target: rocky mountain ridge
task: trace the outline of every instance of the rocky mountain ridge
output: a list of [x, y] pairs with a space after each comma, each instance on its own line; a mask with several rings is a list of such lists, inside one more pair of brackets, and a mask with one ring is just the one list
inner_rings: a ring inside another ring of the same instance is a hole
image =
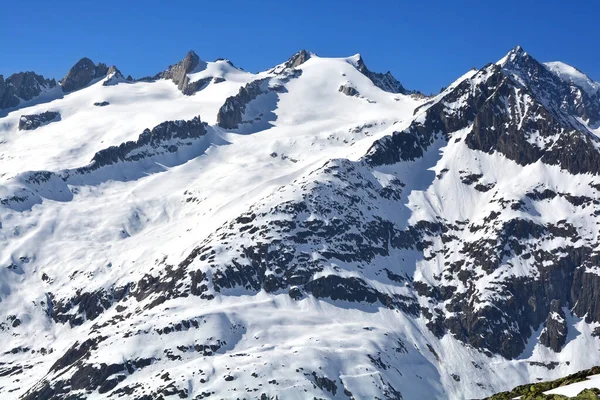
[[[151, 80], [127, 81], [117, 70], [85, 61], [62, 81], [82, 88], [53, 101], [8, 113], [0, 132], [0, 164], [11, 173], [0, 180], [0, 266], [0, 334], [4, 340], [0, 365], [0, 394], [17, 399], [116, 398], [267, 398], [310, 397], [340, 399], [481, 398], [539, 378], [551, 379], [600, 363], [595, 351], [599, 338], [598, 266], [600, 163], [598, 120], [600, 103], [592, 84], [565, 67], [542, 64], [518, 46], [497, 62], [469, 72], [434, 97], [414, 96], [389, 74], [369, 72], [360, 56], [328, 60], [303, 49], [281, 65], [257, 74], [246, 73], [224, 60], [205, 63], [193, 52]], [[18, 132], [19, 117], [42, 115], [52, 109], [61, 119]], [[89, 147], [64, 140], [63, 132], [75, 129], [95, 139]], [[61, 143], [36, 152], [30, 141], [44, 139]], [[10, 152], [21, 143], [34, 154]], [[72, 162], [57, 156], [65, 145]], [[134, 128], [122, 129], [127, 114]], [[132, 112], [137, 103], [149, 97], [149, 102]]]

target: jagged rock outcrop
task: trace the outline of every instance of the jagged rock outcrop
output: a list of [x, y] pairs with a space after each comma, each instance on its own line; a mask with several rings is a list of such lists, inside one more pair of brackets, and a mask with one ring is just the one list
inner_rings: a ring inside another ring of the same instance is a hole
[[340, 92], [348, 96], [358, 96], [359, 94], [358, 90], [354, 87], [350, 85], [346, 84], [345, 85], [341, 85], [339, 88], [339, 92]]
[[[279, 95], [287, 91], [285, 84], [291, 80], [302, 76], [302, 70], [298, 69], [284, 69], [274, 76], [258, 79], [251, 82], [240, 88], [239, 92], [234, 96], [228, 97], [223, 105], [219, 110], [217, 116], [217, 125], [225, 129], [240, 129], [245, 125], [250, 126], [253, 124], [267, 123], [275, 119], [274, 107], [279, 100]], [[252, 115], [246, 115], [247, 106], [252, 102], [257, 101], [259, 97], [264, 100], [264, 104], [256, 107], [252, 107]]]
[[219, 110], [217, 117], [217, 125], [226, 129], [237, 129], [239, 125], [243, 122], [244, 113], [248, 104], [259, 96], [268, 92], [268, 78], [264, 78], [249, 83], [240, 89], [237, 95], [227, 98], [224, 105]]
[[83, 173], [90, 172], [99, 168], [119, 162], [127, 162], [136, 161], [161, 153], [174, 153], [183, 145], [187, 145], [190, 140], [199, 138], [205, 135], [207, 131], [207, 124], [201, 121], [200, 117], [196, 117], [188, 121], [181, 120], [164, 122], [151, 129], [145, 129], [136, 141], [129, 141], [117, 146], [112, 146], [106, 149], [100, 151], [95, 154], [90, 165], [76, 170], [79, 173]]
[[86, 86], [95, 79], [101, 78], [107, 75], [108, 71], [106, 64], [100, 63], [96, 65], [93, 61], [88, 58], [82, 58], [72, 67], [64, 78], [60, 82], [63, 91], [67, 93], [81, 89]]
[[314, 54], [304, 49], [296, 53], [289, 59], [284, 63], [274, 68], [268, 72], [276, 74], [283, 74], [286, 70], [290, 70], [294, 69], [298, 67], [310, 59]]
[[550, 311], [546, 320], [544, 329], [543, 329], [539, 339], [540, 343], [553, 350], [559, 353], [566, 342], [568, 330], [565, 314], [561, 306], [560, 301], [556, 300], [553, 300], [550, 305]]
[[169, 66], [167, 70], [159, 74], [157, 78], [167, 79], [172, 80], [183, 93], [187, 95], [191, 95], [203, 89], [211, 82], [212, 78], [205, 78], [191, 83], [188, 74], [193, 72], [197, 72], [205, 67], [206, 64], [203, 62], [195, 52], [190, 50], [186, 55], [183, 60], [176, 64]]
[[53, 79], [46, 79], [42, 76], [38, 75], [33, 72], [21, 72], [11, 75], [6, 79], [0, 74], [0, 109], [5, 109], [18, 106], [21, 101], [28, 101], [38, 96], [44, 91], [56, 87], [56, 81]]
[[[484, 225], [469, 225], [468, 232], [483, 232], [487, 238], [470, 242], [464, 239], [458, 261], [445, 261], [447, 272], [438, 277], [434, 286], [415, 281], [415, 287], [421, 296], [445, 303], [445, 307], [424, 309], [431, 331], [441, 337], [447, 332], [477, 348], [510, 358], [518, 357], [531, 333], [546, 320], [551, 310], [551, 299], [557, 299], [561, 304], [575, 306], [575, 314], [591, 321], [600, 321], [594, 290], [598, 287], [598, 276], [585, 270], [598, 263], [598, 256], [591, 244], [576, 248], [569, 244], [581, 239], [583, 232], [568, 223], [539, 225], [527, 220], [515, 218], [504, 222], [499, 221], [500, 210], [486, 217]], [[404, 131], [395, 133], [376, 142], [367, 154], [367, 160], [372, 167], [419, 160], [435, 141], [462, 143], [463, 137], [453, 138], [453, 133], [468, 130], [463, 142], [470, 148], [491, 153], [498, 152], [521, 165], [539, 162], [557, 166], [572, 174], [587, 173], [596, 175], [600, 173], [598, 142], [579, 123], [568, 116], [572, 110], [552, 101], [562, 90], [563, 83], [550, 75], [551, 85], [544, 82], [542, 91], [534, 80], [524, 88], [521, 75], [515, 76], [515, 70], [526, 71], [538, 68], [537, 63], [518, 47], [506, 57], [509, 62], [488, 65], [471, 78], [463, 81], [432, 105]], [[491, 275], [504, 266], [508, 259], [511, 263], [528, 264], [536, 272], [527, 278], [502, 279], [492, 304], [485, 305], [484, 294], [476, 292], [470, 283], [479, 268]], [[451, 259], [451, 247], [457, 237], [464, 237], [466, 226], [456, 223], [439, 226], [445, 238], [436, 252]], [[489, 191], [493, 184], [481, 184], [480, 179], [485, 175], [472, 172], [463, 178], [463, 183], [483, 192]], [[563, 238], [565, 245], [550, 252], [541, 250], [538, 244], [551, 237]], [[574, 208], [600, 203], [589, 197], [576, 198], [571, 195], [562, 195]], [[502, 199], [496, 192], [497, 201], [510, 209], [529, 212], [522, 201]], [[557, 197], [532, 193], [528, 197], [542, 202]], [[559, 341], [546, 340], [557, 349]], [[552, 85], [556, 86], [554, 92], [547, 92]], [[460, 290], [453, 282], [462, 282]], [[473, 302], [483, 304], [474, 308]], [[430, 237], [424, 243], [433, 243]]]
[[18, 128], [20, 130], [34, 130], [40, 127], [49, 123], [54, 122], [60, 120], [60, 113], [58, 112], [48, 111], [40, 114], [24, 115], [20, 116]]
[[355, 67], [363, 74], [369, 78], [376, 86], [385, 91], [392, 93], [398, 93], [405, 94], [409, 93], [395, 77], [389, 71], [384, 74], [382, 73], [376, 73], [369, 70], [363, 60], [361, 56], [359, 56], [354, 63]]
[[521, 47], [517, 45], [499, 64], [508, 75], [520, 78], [520, 84], [533, 92], [537, 98], [545, 100], [549, 112], [553, 113], [557, 119], [561, 119], [564, 124], [575, 123], [569, 116], [578, 116], [593, 126], [600, 122], [600, 102], [597, 94], [593, 94], [572, 82], [562, 79], [530, 55]]
[[103, 83], [103, 86], [110, 86], [115, 85], [121, 82], [126, 82], [128, 81], [123, 75], [119, 69], [114, 66], [110, 66], [108, 69], [106, 74], [107, 78]]
[[295, 54], [285, 63], [285, 67], [287, 68], [291, 68], [291, 69], [295, 68], [309, 60], [311, 58], [312, 54], [306, 50], [303, 49]]

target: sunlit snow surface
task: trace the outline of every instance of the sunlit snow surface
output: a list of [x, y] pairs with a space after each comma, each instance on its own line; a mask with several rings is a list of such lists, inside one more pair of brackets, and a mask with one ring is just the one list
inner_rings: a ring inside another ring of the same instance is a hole
[[588, 377], [585, 381], [575, 383], [554, 389], [543, 393], [548, 394], [557, 394], [566, 396], [570, 397], [574, 397], [578, 394], [585, 389], [590, 389], [595, 388], [600, 389], [600, 375], [593, 375]]
[[[0, 393], [4, 399], [16, 399], [43, 378], [54, 379], [47, 371], [68, 348], [98, 333], [109, 337], [88, 361], [107, 364], [146, 358], [161, 359], [126, 378], [127, 385], [141, 384], [145, 394], [166, 383], [159, 378], [167, 371], [177, 387], [186, 388], [191, 397], [209, 391], [216, 398], [252, 397], [264, 392], [284, 399], [323, 397], [344, 399], [344, 388], [360, 400], [382, 396], [389, 382], [407, 399], [438, 398], [475, 398], [539, 378], [556, 378], [600, 362], [597, 339], [590, 335], [593, 327], [573, 318], [568, 323], [573, 336], [558, 355], [537, 343], [537, 331], [521, 358], [510, 361], [473, 350], [448, 335], [437, 340], [421, 319], [378, 305], [306, 298], [294, 302], [287, 293], [250, 295], [240, 288], [206, 301], [193, 296], [174, 299], [147, 310], [132, 297], [120, 304], [134, 313], [116, 324], [114, 308], [77, 327], [55, 323], [46, 313], [47, 293], [64, 300], [80, 290], [90, 291], [133, 283], [167, 265], [176, 265], [213, 232], [257, 203], [267, 210], [279, 200], [272, 194], [281, 188], [286, 199], [301, 198], [303, 182], [329, 178], [311, 174], [331, 159], [361, 160], [375, 140], [403, 129], [423, 112], [413, 110], [431, 100], [384, 92], [352, 66], [353, 58], [328, 59], [314, 56], [299, 67], [303, 74], [287, 83], [276, 104], [253, 103], [251, 109], [271, 111], [275, 116], [261, 129], [223, 130], [216, 125], [217, 110], [246, 83], [271, 75], [247, 73], [219, 60], [190, 75], [192, 81], [210, 77], [224, 78], [191, 96], [184, 96], [171, 81], [140, 82], [103, 86], [102, 81], [54, 100], [0, 114], [0, 198], [20, 187], [19, 174], [41, 170], [57, 172], [88, 165], [96, 151], [138, 138], [142, 131], [167, 120], [190, 119], [198, 115], [209, 124], [207, 135], [194, 151], [182, 152], [177, 160], [161, 158], [98, 170], [68, 186], [73, 198], [47, 197], [30, 209], [16, 210], [0, 205], [0, 320], [16, 315], [22, 324], [0, 332], [0, 366], [28, 365], [19, 376], [0, 376]], [[450, 143], [436, 143], [416, 166], [411, 163], [361, 171], [385, 188], [395, 176], [407, 185], [403, 208], [387, 210], [398, 225], [437, 219], [482, 221], [499, 204], [490, 202], [493, 192], [481, 193], [460, 183], [459, 170], [481, 171], [507, 197], [520, 198], [526, 190], [541, 183], [563, 192], [594, 196], [586, 176], [575, 176], [538, 162], [524, 168], [499, 155], [470, 152], [461, 140], [469, 129], [453, 133]], [[440, 272], [443, 260], [426, 261], [412, 254], [400, 253], [381, 261], [426, 281]], [[587, 213], [576, 214], [566, 200], [558, 198], [547, 204], [536, 204], [540, 215], [587, 227], [590, 237], [598, 237], [598, 225], [587, 223]], [[32, 131], [17, 131], [20, 115], [59, 111], [62, 119]], [[478, 291], [490, 293], [498, 274], [528, 275], [528, 265], [516, 263], [510, 270], [501, 269], [478, 283]], [[185, 351], [175, 363], [164, 355], [169, 348], [218, 345], [213, 355]], [[337, 393], [325, 391], [314, 384], [312, 373], [338, 381]], [[162, 336], [156, 331], [193, 319], [199, 326]], [[350, 81], [361, 95], [350, 97], [338, 92], [340, 86]], [[528, 361], [561, 363], [554, 369], [533, 365]], [[371, 275], [372, 283], [387, 291], [386, 281]], [[92, 393], [90, 399], [108, 398], [111, 393]], [[451, 171], [445, 179], [434, 178], [446, 168]], [[548, 67], [581, 79], [564, 68]], [[95, 107], [94, 102], [109, 101], [107, 107]], [[373, 366], [376, 359], [393, 368]], [[363, 274], [348, 267], [346, 274]], [[458, 81], [473, 77], [472, 71]]]

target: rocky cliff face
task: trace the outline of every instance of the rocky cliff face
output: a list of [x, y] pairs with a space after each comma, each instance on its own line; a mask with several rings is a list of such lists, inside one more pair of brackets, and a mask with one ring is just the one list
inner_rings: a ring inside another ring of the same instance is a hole
[[397, 79], [395, 79], [389, 70], [386, 74], [373, 72], [368, 69], [361, 56], [358, 56], [357, 60], [355, 61], [355, 65], [357, 69], [371, 80], [376, 86], [385, 91], [392, 93], [396, 93], [407, 94], [408, 92]]
[[72, 92], [83, 88], [89, 84], [92, 80], [104, 77], [108, 72], [108, 68], [106, 64], [100, 63], [96, 65], [93, 61], [88, 58], [82, 58], [72, 67], [64, 78], [59, 82], [64, 92]]
[[5, 109], [18, 106], [21, 101], [28, 101], [38, 96], [44, 91], [56, 87], [56, 81], [53, 79], [46, 79], [42, 76], [31, 72], [23, 72], [14, 74], [5, 79], [0, 74], [0, 109]]
[[206, 134], [206, 124], [201, 121], [200, 117], [196, 117], [188, 121], [167, 121], [162, 123], [151, 129], [145, 129], [136, 141], [125, 142], [118, 146], [113, 146], [100, 151], [95, 154], [90, 165], [77, 170], [78, 173], [85, 173], [120, 162], [133, 162], [137, 161], [166, 152], [174, 153], [186, 145], [190, 145], [190, 141], [200, 138]]
[[202, 70], [206, 67], [206, 63], [202, 61], [194, 51], [189, 51], [186, 55], [183, 60], [176, 64], [172, 65], [165, 71], [157, 75], [157, 78], [172, 80], [177, 86], [180, 91], [187, 95], [192, 95], [207, 86], [211, 81], [213, 77], [191, 82], [188, 74]]

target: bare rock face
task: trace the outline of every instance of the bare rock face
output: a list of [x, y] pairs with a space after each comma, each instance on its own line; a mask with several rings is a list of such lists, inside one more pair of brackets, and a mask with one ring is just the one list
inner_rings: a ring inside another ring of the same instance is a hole
[[40, 114], [22, 115], [19, 121], [18, 130], [34, 130], [42, 126], [60, 119], [60, 114], [61, 113], [57, 112], [48, 111]]
[[188, 74], [193, 72], [201, 66], [202, 62], [199, 57], [195, 52], [190, 50], [182, 61], [176, 64], [169, 66], [167, 70], [157, 76], [159, 78], [172, 80], [184, 94], [190, 95], [198, 91], [211, 81], [210, 79], [206, 82], [197, 85], [197, 81], [190, 84]]
[[81, 89], [89, 84], [92, 80], [106, 76], [109, 70], [106, 64], [100, 63], [96, 65], [93, 61], [88, 58], [82, 58], [72, 67], [64, 78], [60, 81], [63, 91], [66, 93]]
[[56, 81], [53, 79], [46, 79], [42, 76], [38, 75], [33, 72], [21, 72], [12, 75], [5, 79], [0, 74], [0, 109], [15, 107], [19, 104], [21, 100], [28, 101], [40, 95], [43, 90], [56, 87]]
[[561, 304], [559, 300], [553, 300], [551, 303], [550, 310], [543, 330], [540, 336], [539, 342], [558, 353], [566, 342], [568, 330], [566, 322], [566, 317], [561, 307]]
[[115, 85], [120, 82], [123, 82], [128, 81], [127, 80], [116, 66], [110, 66], [108, 69], [106, 74], [108, 78], [103, 82], [103, 86], [110, 86]]
[[266, 91], [263, 84], [267, 82], [269, 78], [254, 81], [249, 83], [240, 89], [237, 95], [229, 97], [219, 111], [217, 117], [217, 124], [221, 127], [227, 129], [236, 129], [242, 121], [245, 110], [248, 103], [255, 99], [260, 95], [265, 93]]
[[402, 85], [389, 71], [384, 74], [382, 73], [376, 73], [369, 70], [366, 66], [362, 58], [363, 57], [359, 57], [355, 65], [358, 70], [364, 75], [368, 77], [376, 86], [385, 91], [392, 93], [408, 94], [409, 92]]
[[285, 67], [288, 68], [292, 69], [297, 67], [309, 60], [311, 57], [311, 53], [304, 49], [296, 53], [285, 63]]
[[270, 73], [280, 75], [295, 69], [310, 59], [314, 55], [308, 51], [303, 49], [296, 53], [291, 57], [284, 63], [275, 67], [268, 72]]
[[[439, 304], [422, 310], [431, 331], [438, 337], [448, 334], [482, 351], [512, 359], [520, 355], [533, 331], [544, 323], [546, 329], [539, 341], [558, 352], [566, 341], [566, 327], [561, 305], [572, 308], [574, 314], [591, 322], [600, 320], [597, 292], [600, 287], [600, 277], [588, 270], [600, 260], [593, 242], [576, 248], [570, 244], [582, 238], [583, 234], [576, 226], [565, 222], [540, 224], [521, 217], [499, 218], [503, 211], [489, 213], [484, 225], [473, 224], [466, 229], [460, 224], [441, 224], [432, 232], [421, 231], [422, 237], [432, 238], [441, 233], [446, 236], [437, 252], [445, 255], [454, 239], [464, 232], [483, 232], [490, 237], [462, 243], [460, 261], [447, 262], [444, 273], [427, 283], [415, 280], [415, 288], [419, 294]], [[367, 154], [366, 161], [373, 166], [392, 164], [419, 159], [436, 140], [450, 142], [453, 132], [472, 127], [463, 140], [467, 148], [492, 154], [498, 153], [522, 166], [537, 162], [560, 167], [565, 173], [599, 175], [600, 159], [597, 140], [574, 118], [568, 117], [577, 111], [562, 103], [563, 94], [569, 92], [569, 87], [544, 69], [539, 63], [518, 48], [507, 56], [505, 63], [488, 65], [444, 95], [442, 100], [429, 107], [422, 120], [413, 122], [408, 128], [377, 141]], [[498, 297], [490, 304], [470, 289], [478, 267], [486, 274], [491, 274], [503, 267], [503, 261], [511, 258], [517, 262], [528, 263], [535, 272], [526, 277], [501, 279]], [[561, 196], [574, 207], [588, 207], [599, 202], [590, 197], [540, 190], [524, 194], [529, 199], [537, 202]], [[530, 212], [524, 201], [499, 198], [505, 210]], [[483, 175], [471, 174], [463, 177], [461, 182], [483, 192], [489, 188], [477, 182]], [[560, 238], [565, 244], [549, 252], [542, 249], [539, 243], [549, 238]], [[519, 115], [519, 106], [527, 104], [527, 112]], [[543, 146], [535, 141], [536, 137], [543, 138]], [[521, 82], [529, 82], [525, 88]]]
[[183, 120], [167, 121], [160, 124], [151, 129], [145, 129], [140, 135], [136, 141], [129, 141], [117, 146], [112, 146], [97, 152], [94, 156], [90, 165], [85, 167], [79, 168], [76, 172], [83, 173], [90, 172], [99, 168], [119, 162], [129, 162], [136, 161], [153, 156], [153, 155], [176, 152], [180, 147], [189, 145], [190, 142], [203, 136], [207, 133], [206, 123], [202, 122], [200, 117], [195, 117], [188, 121]]
[[347, 85], [341, 85], [338, 91], [348, 96], [355, 96], [359, 95], [359, 93], [357, 89], [351, 86]]

